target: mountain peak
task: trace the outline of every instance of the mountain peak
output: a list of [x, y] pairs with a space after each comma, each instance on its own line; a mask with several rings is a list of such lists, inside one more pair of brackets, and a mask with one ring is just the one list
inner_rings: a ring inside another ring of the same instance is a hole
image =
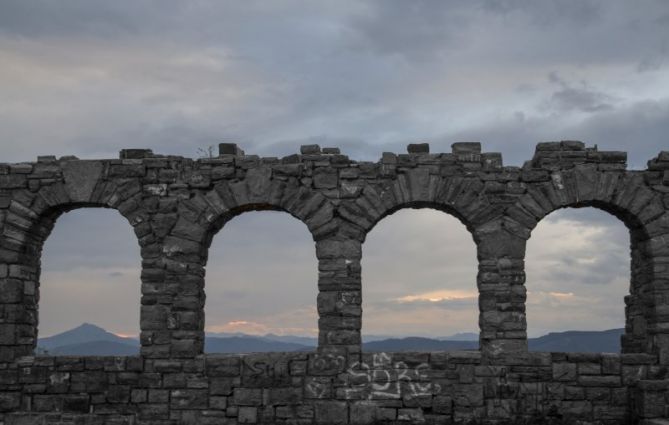
[[76, 330], [95, 330], [100, 331], [107, 332], [105, 329], [97, 325], [86, 322], [85, 322], [80, 325], [72, 329], [71, 330], [71, 331]]
[[89, 323], [82, 323], [82, 324], [74, 328], [61, 333], [44, 338], [40, 338], [38, 344], [42, 347], [47, 349], [52, 348], [55, 344], [64, 345], [76, 344], [93, 341], [103, 341], [124, 342], [128, 340], [107, 331], [99, 326]]

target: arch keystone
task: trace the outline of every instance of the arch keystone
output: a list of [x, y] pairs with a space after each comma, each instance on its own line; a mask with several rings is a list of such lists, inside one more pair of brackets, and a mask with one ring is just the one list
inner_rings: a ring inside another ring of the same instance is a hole
[[65, 185], [65, 189], [72, 201], [77, 202], [90, 202], [93, 191], [102, 174], [103, 168], [102, 162], [98, 161], [68, 161], [61, 164]]

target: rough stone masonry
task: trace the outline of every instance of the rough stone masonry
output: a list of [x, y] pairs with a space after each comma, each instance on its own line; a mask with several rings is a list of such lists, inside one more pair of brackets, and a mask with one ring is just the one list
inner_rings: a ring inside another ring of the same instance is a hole
[[[669, 152], [662, 152], [643, 170], [626, 170], [626, 153], [601, 151], [576, 141], [538, 143], [534, 157], [521, 167], [503, 166], [500, 153], [482, 153], [479, 143], [454, 143], [451, 153], [430, 153], [428, 144], [410, 144], [406, 154], [383, 153], [380, 162], [354, 162], [334, 148], [302, 145], [300, 153], [280, 158], [247, 155], [234, 144], [221, 144], [218, 157], [198, 159], [153, 154], [149, 149], [121, 150], [120, 159], [80, 160], [75, 157], [39, 157], [35, 163], [0, 164], [0, 423], [5, 424], [317, 424], [508, 424], [538, 423], [591, 424], [669, 424]], [[454, 215], [468, 228], [477, 246], [480, 350], [463, 352], [361, 353], [361, 248], [366, 235], [380, 219], [402, 208], [433, 208]], [[281, 210], [304, 222], [313, 236], [318, 262], [319, 347], [313, 352], [231, 355], [203, 355], [205, 268], [210, 240], [232, 217], [250, 210]], [[94, 357], [36, 356], [41, 248], [61, 212], [86, 207], [114, 208], [128, 220], [141, 247], [141, 355], [133, 357]], [[527, 351], [524, 261], [526, 242], [537, 223], [550, 212], [563, 207], [595, 207], [615, 215], [629, 228], [631, 244], [631, 293], [624, 299], [626, 322], [621, 354], [537, 353]]]

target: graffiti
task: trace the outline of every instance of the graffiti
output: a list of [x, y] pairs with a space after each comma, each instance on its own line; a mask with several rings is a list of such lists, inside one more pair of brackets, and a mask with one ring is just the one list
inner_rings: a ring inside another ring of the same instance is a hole
[[269, 376], [271, 371], [272, 366], [264, 361], [258, 361], [250, 356], [243, 359], [243, 373], [250, 376], [254, 376], [265, 375]]
[[393, 362], [391, 356], [386, 353], [375, 353], [372, 358], [372, 364], [361, 362], [354, 362], [347, 371], [349, 378], [350, 387], [346, 389], [347, 396], [351, 398], [361, 398], [360, 396], [366, 394], [367, 399], [397, 399], [405, 397], [412, 397], [430, 396], [441, 391], [440, 384], [432, 383], [427, 372], [430, 366], [426, 363], [422, 363], [414, 367], [410, 367], [403, 361]]
[[320, 375], [330, 375], [340, 373], [345, 369], [346, 359], [342, 354], [329, 354], [331, 353], [324, 354], [318, 353], [310, 356], [309, 359], [309, 367], [310, 373]]
[[311, 377], [307, 379], [305, 389], [307, 398], [314, 398], [321, 399], [330, 397], [331, 393], [332, 383], [330, 379], [325, 377]]

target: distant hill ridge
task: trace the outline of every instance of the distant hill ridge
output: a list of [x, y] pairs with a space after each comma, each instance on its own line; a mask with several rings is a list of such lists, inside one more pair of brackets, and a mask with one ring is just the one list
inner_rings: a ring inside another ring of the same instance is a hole
[[[138, 339], [121, 337], [91, 323], [85, 323], [77, 327], [59, 334], [39, 339], [37, 353], [55, 355], [114, 355], [119, 356], [138, 355], [140, 346]], [[229, 334], [225, 333], [207, 333], [205, 339], [205, 352], [210, 353], [290, 352], [295, 351], [312, 351], [317, 343], [316, 338], [297, 336], [283, 336], [270, 334], [263, 336], [257, 336], [240, 333]], [[527, 339], [530, 351], [577, 352], [607, 352], [616, 353], [620, 352], [620, 337], [625, 329], [612, 329], [603, 331], [576, 331], [552, 332], [541, 337]], [[474, 333], [463, 333], [449, 337], [437, 338], [415, 337], [405, 337], [401, 338], [373, 336], [363, 343], [363, 350], [372, 352], [389, 351], [428, 351], [473, 350], [478, 349], [478, 339], [473, 339]], [[451, 339], [461, 336], [462, 340]]]

